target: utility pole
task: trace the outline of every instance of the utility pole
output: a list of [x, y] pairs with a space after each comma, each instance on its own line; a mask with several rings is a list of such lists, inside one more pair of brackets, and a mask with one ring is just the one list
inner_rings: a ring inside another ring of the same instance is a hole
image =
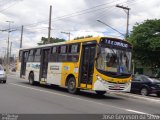
[[20, 44], [20, 48], [22, 48], [22, 44], [23, 36], [23, 26], [22, 24], [21, 31], [21, 35]]
[[10, 53], [9, 58], [9, 62], [10, 64], [10, 59], [12, 55], [11, 53], [12, 47], [12, 42], [10, 42]]
[[68, 39], [70, 42], [70, 34], [72, 33], [68, 32], [60, 32], [67, 35], [68, 35]]
[[48, 34], [48, 43], [50, 43], [50, 39], [51, 29], [51, 20], [52, 10], [52, 6], [50, 6], [49, 17], [49, 21]]
[[135, 70], [135, 62], [136, 61], [132, 60], [132, 73], [134, 76], [135, 72], [134, 74]]
[[129, 31], [129, 12], [130, 8], [118, 5], [116, 5], [116, 7], [124, 9], [127, 15], [127, 21], [126, 34], [126, 39], [127, 37], [129, 34], [128, 35]]
[[7, 74], [9, 71], [9, 43], [10, 31], [11, 33], [10, 28], [10, 24], [14, 22], [12, 21], [5, 21], [9, 23], [8, 34], [7, 49]]

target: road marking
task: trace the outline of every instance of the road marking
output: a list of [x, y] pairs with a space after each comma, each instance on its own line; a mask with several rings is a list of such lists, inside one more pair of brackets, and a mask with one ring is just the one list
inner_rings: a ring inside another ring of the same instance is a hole
[[39, 89], [31, 87], [26, 86], [13, 83], [8, 83], [12, 85], [21, 87], [33, 90], [43, 92], [57, 95], [62, 96], [69, 98], [77, 99], [78, 100], [85, 101], [91, 103], [91, 102], [97, 104], [101, 105], [105, 106], [103, 105], [111, 107], [121, 110], [122, 110], [133, 113], [142, 114], [152, 115], [147, 113], [146, 113], [134, 110], [123, 108], [114, 106], [101, 103], [89, 100], [83, 99], [76, 97], [71, 96], [62, 94], [49, 91]]
[[139, 114], [147, 114], [148, 116], [148, 113], [146, 113], [134, 110], [128, 109], [125, 110], [127, 111]]
[[160, 119], [160, 116], [158, 115], [150, 114], [143, 112], [133, 110], [129, 109], [126, 109], [126, 111], [132, 112], [138, 114], [143, 114], [149, 116], [146, 118], [150, 119], [149, 118], [157, 120]]

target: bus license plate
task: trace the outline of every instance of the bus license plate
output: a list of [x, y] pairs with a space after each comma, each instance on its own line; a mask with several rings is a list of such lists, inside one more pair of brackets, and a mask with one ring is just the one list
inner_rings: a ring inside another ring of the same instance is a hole
[[115, 85], [111, 88], [114, 89], [120, 89], [120, 85]]

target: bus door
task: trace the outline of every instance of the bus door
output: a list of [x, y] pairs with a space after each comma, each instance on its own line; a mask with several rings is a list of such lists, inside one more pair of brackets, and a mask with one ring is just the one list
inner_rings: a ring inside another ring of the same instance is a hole
[[41, 61], [40, 68], [40, 81], [41, 81], [45, 82], [47, 78], [48, 64], [49, 59], [50, 49], [42, 49]]
[[20, 77], [25, 76], [26, 70], [26, 65], [28, 57], [28, 51], [23, 51], [22, 54], [21, 58], [22, 56], [21, 61], [21, 66]]
[[96, 51], [96, 43], [91, 43], [89, 44], [83, 43], [82, 48], [81, 60], [80, 71], [80, 77], [79, 75], [80, 81], [79, 79], [80, 83], [80, 87], [83, 88], [90, 88], [91, 90], [93, 76], [94, 68], [95, 55]]

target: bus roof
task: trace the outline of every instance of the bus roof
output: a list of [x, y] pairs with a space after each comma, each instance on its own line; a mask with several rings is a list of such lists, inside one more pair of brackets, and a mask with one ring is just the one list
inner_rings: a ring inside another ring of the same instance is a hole
[[[42, 45], [31, 47], [25, 48], [21, 48], [18, 50], [25, 50], [32, 49], [41, 48], [53, 46], [66, 44], [75, 43], [88, 41], [99, 40], [102, 38], [109, 38], [122, 40], [122, 39], [110, 37], [88, 37], [90, 38], [85, 38], [73, 40], [62, 42], [47, 44]], [[127, 40], [126, 42], [128, 43]], [[129, 44], [130, 44], [130, 43], [129, 42]]]

